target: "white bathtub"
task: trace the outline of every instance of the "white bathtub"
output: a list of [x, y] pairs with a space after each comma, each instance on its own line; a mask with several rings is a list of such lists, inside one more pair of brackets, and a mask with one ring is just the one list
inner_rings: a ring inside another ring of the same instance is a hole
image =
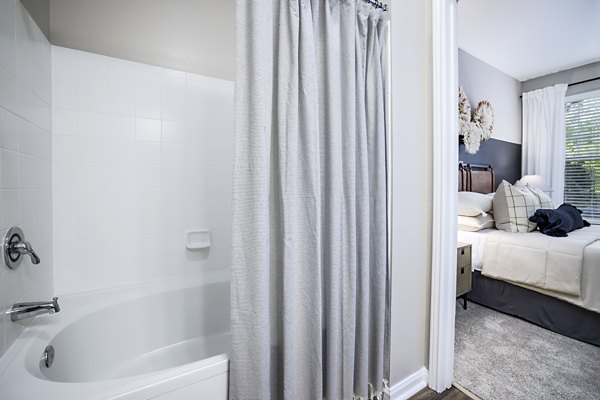
[[[112, 289], [59, 297], [61, 310], [58, 314], [38, 316], [0, 360], [0, 399], [26, 400], [143, 399], [177, 400], [198, 399], [227, 400], [228, 377], [229, 321], [229, 284], [227, 271], [220, 271], [207, 275], [173, 279], [119, 289]], [[48, 369], [41, 361], [42, 352], [49, 344], [55, 348], [54, 364]]]

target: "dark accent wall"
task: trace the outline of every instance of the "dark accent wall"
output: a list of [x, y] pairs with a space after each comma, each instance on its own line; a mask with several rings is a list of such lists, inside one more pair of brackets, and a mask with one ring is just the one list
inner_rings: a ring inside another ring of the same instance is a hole
[[464, 163], [471, 164], [488, 164], [492, 166], [495, 172], [496, 188], [502, 180], [506, 180], [512, 184], [521, 177], [521, 145], [492, 138], [486, 142], [482, 142], [479, 151], [475, 154], [468, 154], [465, 150], [464, 145], [460, 144], [459, 149], [459, 160]]

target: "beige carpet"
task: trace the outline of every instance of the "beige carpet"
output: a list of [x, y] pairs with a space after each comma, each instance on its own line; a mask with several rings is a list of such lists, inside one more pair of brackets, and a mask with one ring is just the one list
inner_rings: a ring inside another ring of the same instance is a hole
[[524, 400], [539, 399], [550, 400], [559, 399], [600, 400], [600, 348], [552, 332], [514, 317], [509, 316], [470, 302], [467, 311], [456, 305], [455, 382], [485, 400]]

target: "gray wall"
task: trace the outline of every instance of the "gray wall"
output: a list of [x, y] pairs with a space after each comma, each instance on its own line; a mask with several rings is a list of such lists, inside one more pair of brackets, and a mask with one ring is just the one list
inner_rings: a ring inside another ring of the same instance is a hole
[[[521, 86], [521, 90], [523, 93], [550, 86], [560, 83], [564, 83], [568, 84], [594, 78], [600, 77], [600, 62], [593, 63], [552, 74], [537, 78], [522, 82]], [[600, 80], [587, 83], [568, 87], [567, 95], [571, 95], [600, 89]]]
[[476, 154], [472, 155], [465, 152], [464, 145], [459, 145], [459, 160], [470, 164], [489, 164], [494, 168], [496, 177], [496, 186], [504, 179], [512, 183], [521, 177], [521, 144], [522, 140], [521, 105], [520, 95], [521, 83], [517, 80], [462, 50], [459, 50], [458, 58], [459, 62], [459, 83], [464, 89], [473, 109], [481, 99], [489, 99], [494, 109], [494, 131], [491, 140], [481, 143], [480, 149]]
[[50, 0], [50, 39], [52, 44], [129, 60], [231, 80], [234, 80], [235, 60], [235, 0], [230, 0]]
[[521, 85], [519, 81], [504, 73], [464, 51], [459, 50], [458, 58], [459, 64], [459, 83], [464, 89], [473, 109], [473, 111], [479, 101], [485, 99], [491, 102], [494, 110], [494, 131], [492, 137], [495, 139], [520, 144], [522, 140], [520, 89]]

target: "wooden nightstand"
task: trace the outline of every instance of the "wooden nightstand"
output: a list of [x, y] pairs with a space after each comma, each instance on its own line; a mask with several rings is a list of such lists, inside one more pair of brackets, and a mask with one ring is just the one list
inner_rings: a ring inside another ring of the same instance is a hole
[[467, 293], [471, 291], [472, 278], [471, 263], [471, 244], [458, 243], [457, 250], [457, 282], [456, 297], [463, 297], [463, 308], [467, 310]]

